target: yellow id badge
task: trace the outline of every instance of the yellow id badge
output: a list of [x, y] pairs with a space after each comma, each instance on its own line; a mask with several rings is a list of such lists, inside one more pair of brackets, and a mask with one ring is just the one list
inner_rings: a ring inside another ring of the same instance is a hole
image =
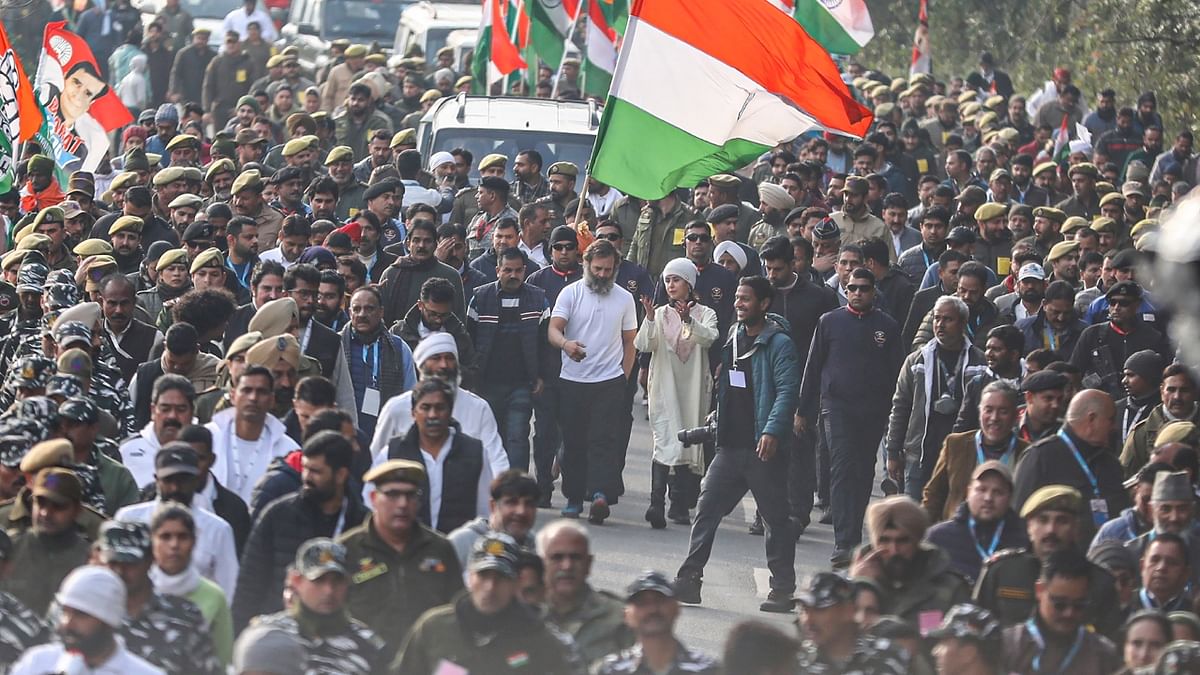
[[685, 229], [681, 228], [675, 228], [673, 232], [672, 243], [673, 246], [682, 246], [684, 242], [685, 234]]
[[929, 172], [929, 163], [927, 159], [920, 158], [916, 160], [918, 168], [918, 172], [921, 174], [925, 174]]
[[1003, 277], [1009, 274], [1011, 267], [1011, 259], [1007, 257], [998, 257], [996, 260], [996, 271], [999, 276]]
[[247, 70], [243, 69], [237, 69], [235, 76], [236, 82], [241, 83], [245, 82], [248, 78], [248, 74]]

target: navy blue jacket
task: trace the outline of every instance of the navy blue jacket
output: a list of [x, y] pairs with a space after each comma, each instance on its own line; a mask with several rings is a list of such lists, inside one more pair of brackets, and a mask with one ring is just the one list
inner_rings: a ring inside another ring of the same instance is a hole
[[882, 310], [876, 309], [861, 315], [855, 313], [846, 306], [822, 315], [811, 344], [800, 394], [799, 412], [810, 421], [815, 420], [820, 408], [833, 406], [860, 411], [865, 415], [886, 415], [890, 408], [899, 370], [907, 353], [900, 339], [900, 328], [896, 321]]
[[[548, 343], [544, 336], [549, 307], [543, 290], [527, 283], [522, 285], [518, 292], [517, 302], [518, 320], [515, 324], [500, 322], [501, 304], [499, 282], [492, 282], [477, 288], [468, 308], [467, 329], [475, 346], [476, 366], [480, 374], [486, 373], [496, 335], [502, 332], [513, 332], [518, 334], [523, 354], [527, 381], [532, 387], [539, 376], [540, 345]], [[508, 358], [507, 354], [499, 354], [497, 358]]]

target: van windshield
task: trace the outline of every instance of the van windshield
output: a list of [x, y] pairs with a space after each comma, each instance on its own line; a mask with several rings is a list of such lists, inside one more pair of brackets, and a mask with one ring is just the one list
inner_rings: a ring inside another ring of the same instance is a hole
[[[498, 153], [510, 158], [510, 162], [522, 150], [533, 149], [541, 154], [543, 161], [543, 171], [556, 161], [568, 161], [574, 163], [582, 172], [590, 157], [594, 136], [589, 134], [554, 133], [554, 132], [456, 128], [437, 130], [432, 140], [430, 152], [449, 151], [455, 148], [465, 148], [471, 152], [476, 163], [487, 154]], [[478, 180], [478, 171], [472, 168], [471, 179]]]
[[393, 0], [332, 0], [324, 4], [324, 14], [322, 18], [322, 32], [327, 37], [358, 39], [387, 39], [389, 43], [399, 23], [404, 4]]

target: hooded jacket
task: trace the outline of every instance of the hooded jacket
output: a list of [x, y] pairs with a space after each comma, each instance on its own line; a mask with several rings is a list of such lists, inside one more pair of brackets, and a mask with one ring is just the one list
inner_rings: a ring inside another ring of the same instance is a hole
[[[753, 338], [754, 346], [748, 355], [751, 360], [751, 385], [753, 389], [755, 413], [755, 440], [768, 433], [778, 439], [786, 439], [792, 432], [793, 417], [797, 407], [801, 374], [795, 348], [790, 336], [790, 324], [781, 316], [768, 312], [762, 331]], [[729, 372], [734, 360], [733, 339], [735, 335], [741, 340], [747, 339], [744, 324], [735, 324], [722, 351], [723, 371]], [[717, 417], [720, 421], [728, 390], [728, 377], [722, 373], [718, 380]]]

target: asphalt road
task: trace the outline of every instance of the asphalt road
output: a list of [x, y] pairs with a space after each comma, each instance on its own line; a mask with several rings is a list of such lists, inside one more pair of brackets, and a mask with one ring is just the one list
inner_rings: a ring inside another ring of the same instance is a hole
[[[761, 612], [757, 607], [769, 592], [763, 537], [748, 535], [747, 528], [754, 515], [754, 500], [747, 494], [742, 505], [725, 518], [716, 538], [711, 559], [705, 571], [701, 606], [685, 606], [676, 633], [687, 646], [720, 656], [728, 630], [742, 621], [757, 620], [777, 625], [788, 631], [794, 631], [794, 616]], [[624, 475], [626, 493], [612, 511], [612, 515], [602, 526], [588, 525], [595, 559], [591, 576], [592, 586], [620, 594], [629, 582], [644, 570], [658, 570], [672, 578], [686, 554], [689, 541], [689, 528], [671, 523], [663, 530], [652, 530], [643, 517], [649, 502], [651, 443], [644, 407], [635, 403], [633, 428]], [[813, 523], [796, 544], [796, 566], [798, 582], [802, 585], [815, 572], [829, 569], [828, 558], [833, 549], [832, 527], [815, 522], [820, 513], [814, 509]], [[539, 526], [557, 517], [563, 504], [561, 493], [555, 493], [553, 510], [542, 509], [539, 513]]]

